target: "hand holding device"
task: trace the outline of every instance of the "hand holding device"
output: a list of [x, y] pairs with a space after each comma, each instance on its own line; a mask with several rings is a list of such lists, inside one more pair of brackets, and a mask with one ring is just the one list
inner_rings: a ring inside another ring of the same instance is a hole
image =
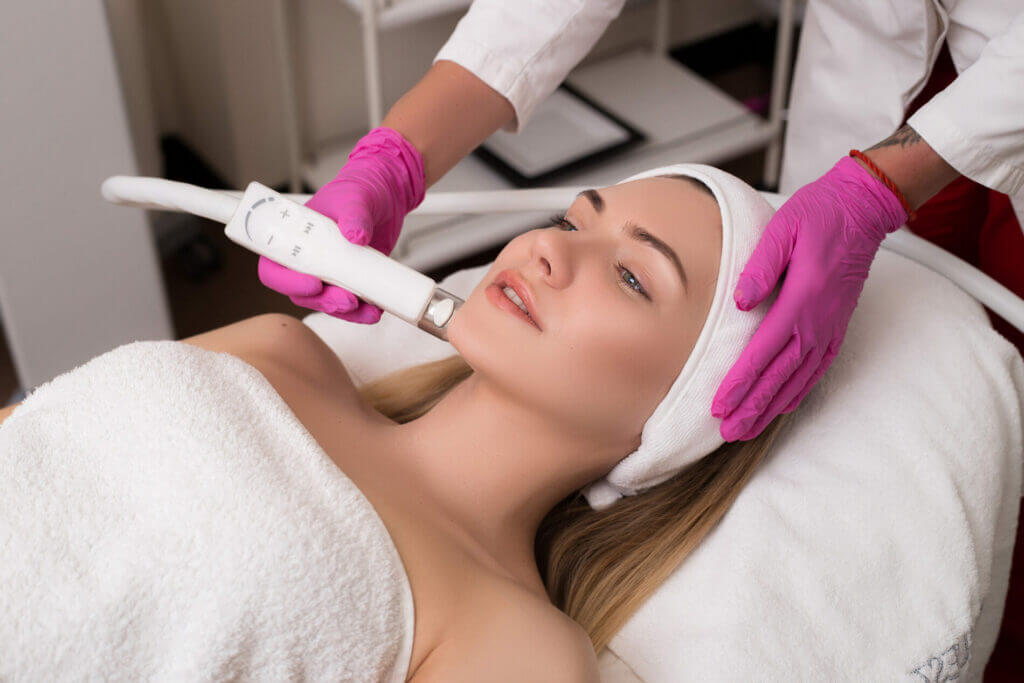
[[[335, 178], [318, 190], [305, 206], [333, 220], [343, 236], [353, 244], [369, 246], [388, 256], [397, 242], [405, 216], [422, 201], [425, 193], [425, 180], [423, 160], [417, 149], [397, 132], [389, 128], [377, 127], [360, 140]], [[260, 279], [263, 284], [287, 296], [297, 305], [324, 312], [350, 322], [375, 323], [380, 319], [381, 308], [360, 299], [355, 292], [327, 283], [316, 277], [293, 270], [265, 256], [261, 256], [258, 269]]]

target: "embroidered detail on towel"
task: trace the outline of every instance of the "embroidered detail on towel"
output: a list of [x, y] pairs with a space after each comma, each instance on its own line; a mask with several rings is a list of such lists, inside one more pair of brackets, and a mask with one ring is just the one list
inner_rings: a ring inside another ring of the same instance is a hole
[[962, 674], [966, 673], [971, 654], [970, 647], [973, 634], [970, 630], [960, 636], [952, 645], [940, 653], [930, 656], [925, 662], [908, 673], [917, 680], [926, 683], [942, 683], [959, 680]]

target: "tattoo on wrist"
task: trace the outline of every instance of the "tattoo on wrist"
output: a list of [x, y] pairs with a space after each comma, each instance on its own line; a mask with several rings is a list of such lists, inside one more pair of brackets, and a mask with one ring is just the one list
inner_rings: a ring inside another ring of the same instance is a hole
[[904, 125], [892, 135], [888, 138], [872, 146], [864, 151], [869, 151], [886, 147], [898, 146], [902, 148], [910, 146], [921, 141], [920, 135], [912, 128], [908, 125]]

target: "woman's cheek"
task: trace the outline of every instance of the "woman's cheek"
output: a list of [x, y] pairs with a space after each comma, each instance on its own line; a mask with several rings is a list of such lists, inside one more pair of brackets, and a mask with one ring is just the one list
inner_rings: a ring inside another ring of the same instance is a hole
[[574, 356], [582, 366], [579, 371], [587, 376], [591, 385], [600, 387], [604, 390], [613, 390], [620, 394], [622, 399], [632, 400], [636, 397], [637, 374], [646, 363], [643, 357], [642, 348], [637, 345], [636, 335], [627, 332], [630, 323], [623, 321], [616, 325], [609, 319], [580, 337], [578, 346], [579, 350]]

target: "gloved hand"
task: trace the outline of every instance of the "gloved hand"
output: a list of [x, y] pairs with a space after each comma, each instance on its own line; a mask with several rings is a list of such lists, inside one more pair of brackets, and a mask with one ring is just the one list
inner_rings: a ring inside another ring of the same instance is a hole
[[[334, 179], [322, 187], [306, 202], [306, 206], [336, 221], [344, 237], [354, 244], [371, 246], [386, 255], [390, 254], [398, 239], [405, 216], [422, 201], [425, 191], [425, 176], [423, 159], [419, 151], [396, 131], [378, 126], [359, 141]], [[382, 312], [379, 307], [361, 300], [350, 291], [325, 283], [313, 276], [297, 272], [261, 256], [258, 268], [259, 279], [264, 285], [289, 297], [297, 305], [324, 312], [347, 321], [361, 323], [377, 323]]]
[[780, 292], [745, 350], [723, 380], [712, 403], [712, 416], [724, 418], [719, 431], [726, 441], [754, 439], [779, 413], [793, 411], [831, 364], [840, 347], [873, 260], [886, 234], [899, 228], [908, 216], [896, 195], [852, 157], [844, 157], [822, 177], [798, 190], [774, 215], [739, 278], [734, 297], [739, 310], [750, 310], [768, 297], [785, 270], [785, 276]]

